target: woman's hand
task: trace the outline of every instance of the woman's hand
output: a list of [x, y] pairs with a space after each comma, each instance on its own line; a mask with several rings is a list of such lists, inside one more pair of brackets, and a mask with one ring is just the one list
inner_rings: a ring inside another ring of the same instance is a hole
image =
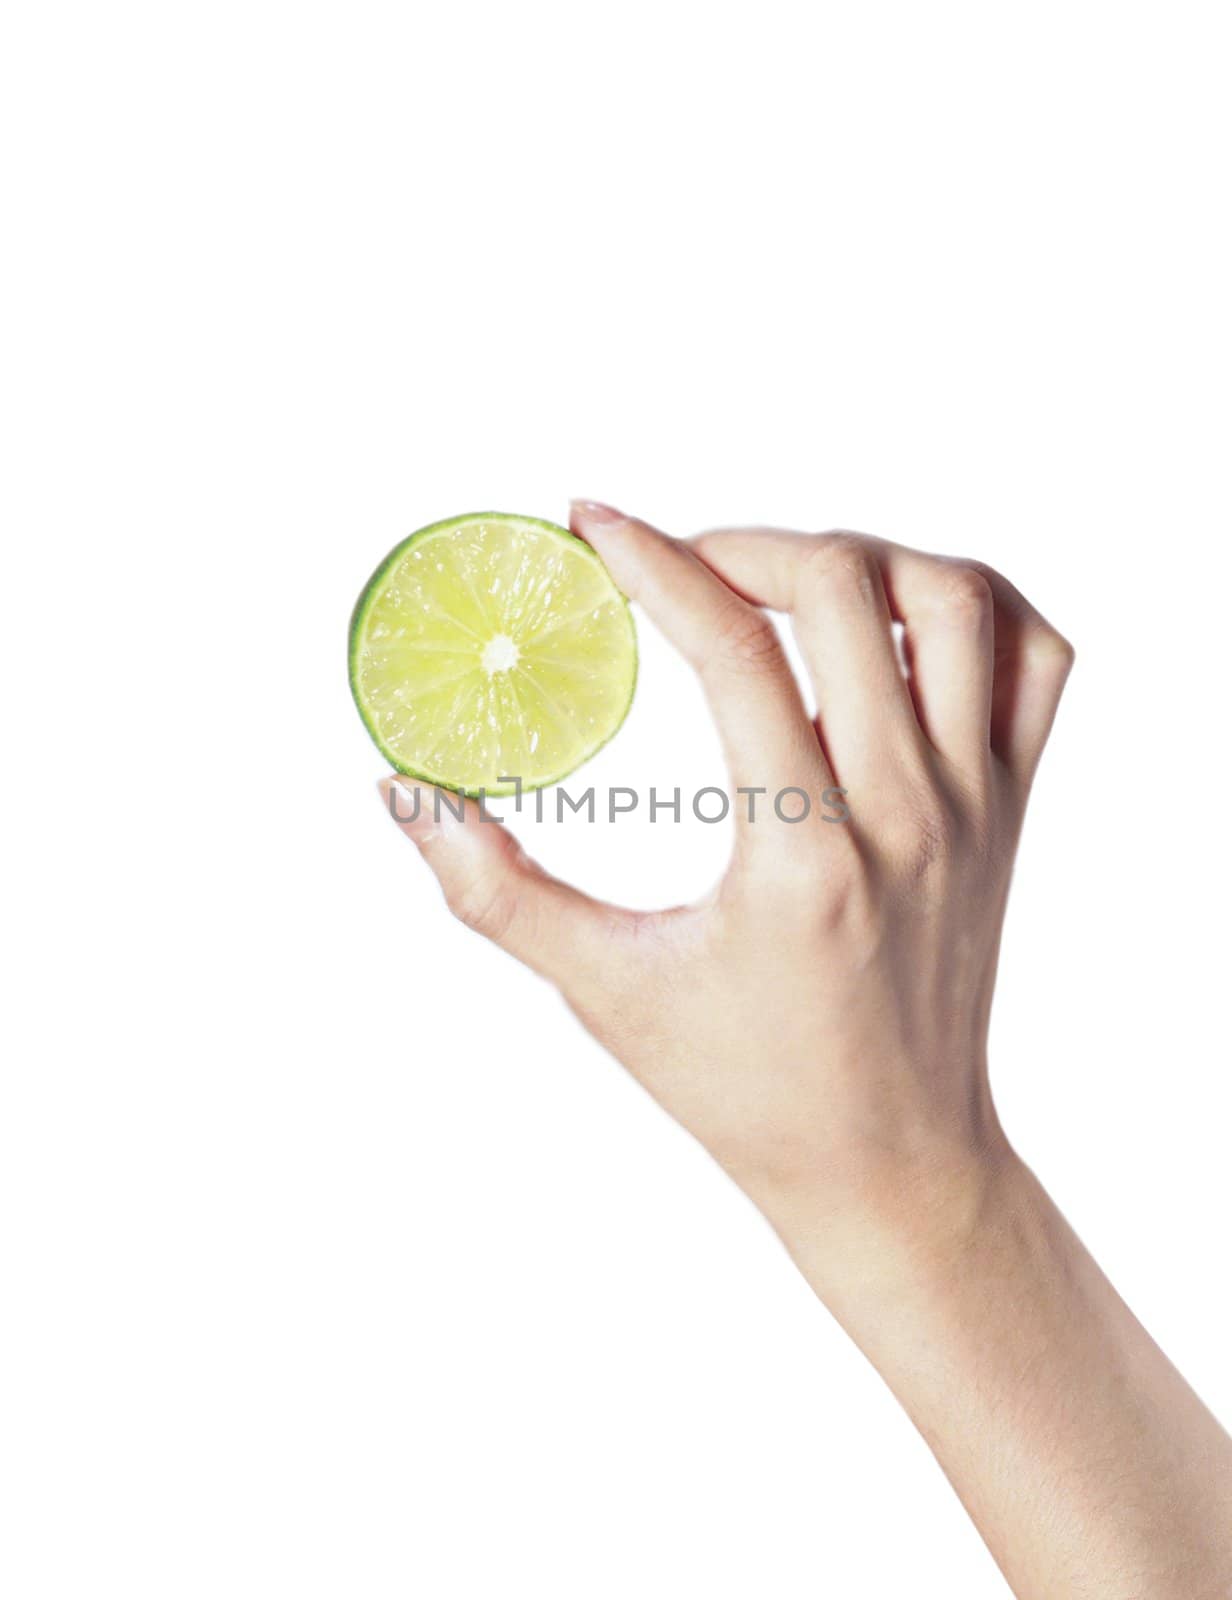
[[[463, 823], [437, 827], [430, 790], [410, 826], [456, 914], [555, 981], [587, 1027], [715, 1157], [781, 1229], [823, 1217], [836, 1244], [870, 1206], [924, 1203], [1004, 1147], [987, 1088], [985, 1045], [1001, 922], [1026, 795], [1073, 657], [1069, 646], [1000, 576], [974, 564], [939, 559], [855, 535], [725, 531], [683, 544], [604, 506], [575, 505], [572, 525], [699, 673], [722, 736], [730, 771], [737, 840], [729, 872], [707, 903], [651, 915], [603, 907], [544, 877], [505, 834], [468, 812]], [[812, 722], [764, 605], [790, 613], [820, 712]], [[902, 622], [910, 676], [901, 667], [890, 621]], [[838, 809], [821, 799], [832, 788], [845, 791]]]
[[[480, 822], [473, 802], [460, 822], [400, 778], [383, 784], [393, 812], [424, 853], [456, 914], [557, 984], [588, 1028], [725, 1167], [773, 1223], [806, 1277], [891, 1386], [933, 1449], [1020, 1600], [1226, 1600], [1232, 1593], [1232, 1442], [1134, 1319], [1000, 1131], [989, 1092], [985, 1048], [1002, 919], [1025, 802], [1073, 657], [1067, 643], [996, 572], [853, 536], [729, 529], [683, 544], [604, 506], [576, 505], [572, 525], [699, 672], [727, 751], [737, 824], [733, 862], [706, 903], [651, 915], [601, 905], [541, 873], [502, 828]], [[820, 712], [811, 722], [764, 606], [790, 612]], [[819, 801], [841, 787], [849, 819]], [[904, 673], [891, 622], [903, 624]]]

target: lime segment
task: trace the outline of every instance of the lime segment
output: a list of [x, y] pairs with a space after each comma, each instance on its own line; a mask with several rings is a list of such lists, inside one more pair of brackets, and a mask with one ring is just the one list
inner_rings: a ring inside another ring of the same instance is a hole
[[562, 527], [506, 513], [470, 514], [426, 527], [401, 543], [379, 567], [356, 604], [351, 626], [349, 680], [361, 717], [384, 755], [397, 770], [455, 790], [499, 794], [546, 785], [566, 776], [592, 755], [617, 731], [631, 703], [637, 668], [636, 642], [630, 610], [594, 551]]

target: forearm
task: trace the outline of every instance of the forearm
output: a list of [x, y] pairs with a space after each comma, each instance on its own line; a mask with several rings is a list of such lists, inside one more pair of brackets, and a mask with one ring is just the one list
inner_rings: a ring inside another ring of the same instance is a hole
[[1232, 1441], [1137, 1322], [1028, 1169], [1009, 1153], [981, 1163], [937, 1198], [914, 1195], [898, 1216], [891, 1205], [872, 1229], [854, 1286], [845, 1283], [825, 1232], [797, 1222], [784, 1235], [801, 1268], [891, 1387], [934, 1452], [1020, 1600], [1055, 1600], [1070, 1595], [1112, 1600], [1224, 1600], [1232, 1593]]

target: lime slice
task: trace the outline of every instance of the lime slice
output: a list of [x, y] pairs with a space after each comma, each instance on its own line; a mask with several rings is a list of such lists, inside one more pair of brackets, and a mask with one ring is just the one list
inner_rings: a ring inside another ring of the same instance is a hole
[[629, 608], [594, 551], [563, 528], [534, 518], [480, 512], [436, 523], [413, 534], [391, 552], [367, 584], [352, 616], [349, 655], [351, 687], [361, 716], [379, 749], [396, 770], [465, 793], [501, 794], [547, 785], [571, 773], [614, 735], [629, 709], [637, 672], [636, 640]]

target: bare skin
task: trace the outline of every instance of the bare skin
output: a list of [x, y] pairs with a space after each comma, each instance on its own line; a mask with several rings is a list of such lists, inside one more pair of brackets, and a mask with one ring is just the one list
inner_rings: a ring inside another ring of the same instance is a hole
[[[572, 525], [699, 673], [724, 743], [733, 788], [846, 789], [851, 821], [780, 823], [763, 795], [752, 821], [739, 803], [733, 861], [719, 889], [702, 904], [649, 915], [600, 904], [542, 873], [502, 828], [434, 813], [430, 789], [404, 830], [423, 852], [456, 915], [557, 985], [586, 1027], [715, 1158], [767, 1216], [810, 1284], [885, 1378], [939, 1460], [1019, 1600], [1227, 1600], [1232, 1594], [1232, 1441], [1129, 1312], [1003, 1134], [989, 1090], [986, 1044], [1002, 919], [1026, 800], [1072, 661], [1072, 649], [998, 573], [860, 537], [731, 529], [680, 542], [605, 506], [576, 503]], [[763, 606], [788, 612], [820, 706], [814, 725]], [[391, 778], [381, 786], [400, 817], [414, 810], [414, 785]], [[891, 620], [903, 624], [906, 674], [895, 651]]]

